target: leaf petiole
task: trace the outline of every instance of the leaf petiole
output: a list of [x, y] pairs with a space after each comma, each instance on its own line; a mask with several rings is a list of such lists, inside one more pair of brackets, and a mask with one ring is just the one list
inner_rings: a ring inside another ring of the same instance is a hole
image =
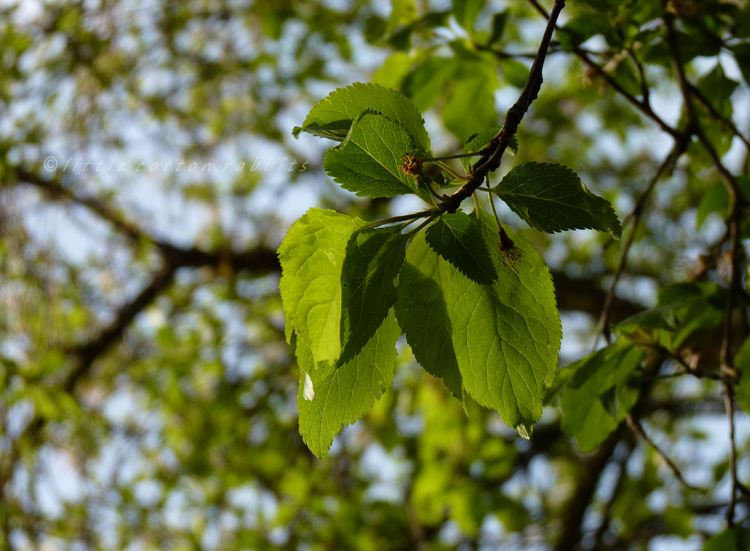
[[[489, 199], [489, 201], [494, 218], [498, 228], [499, 233], [500, 232], [502, 228], [496, 210], [494, 203], [494, 199], [490, 194]], [[487, 176], [486, 175], [485, 179], [488, 189], [489, 187], [489, 177]]]
[[429, 209], [410, 214], [388, 218], [370, 223], [363, 227], [358, 231], [362, 232], [367, 231], [384, 225], [407, 221], [412, 221], [421, 218], [431, 216], [435, 209]]
[[440, 166], [443, 170], [453, 177], [455, 181], [463, 183], [468, 181], [468, 178], [459, 174], [452, 168], [448, 165], [440, 161], [437, 161], [436, 164]]
[[472, 197], [474, 202], [475, 208], [475, 213], [478, 219], [480, 218], [480, 214], [481, 208], [477, 194], [476, 193], [472, 193]]
[[420, 159], [424, 162], [434, 162], [446, 160], [456, 159], [463, 158], [480, 156], [481, 154], [477, 152], [473, 153], [459, 154], [454, 155], [437, 157], [431, 158], [426, 158]]
[[438, 212], [433, 212], [427, 219], [418, 226], [407, 233], [405, 237], [410, 238], [418, 233], [426, 226], [434, 220], [439, 214]]

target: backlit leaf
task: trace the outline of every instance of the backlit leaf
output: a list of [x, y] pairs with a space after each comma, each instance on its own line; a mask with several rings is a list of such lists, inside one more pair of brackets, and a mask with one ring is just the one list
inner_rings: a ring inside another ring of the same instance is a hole
[[644, 353], [629, 342], [622, 339], [563, 369], [560, 376], [569, 377], [561, 393], [561, 408], [563, 413], [562, 428], [565, 432], [575, 438], [581, 451], [586, 452], [593, 449], [603, 442], [625, 417], [638, 398], [638, 388], [629, 381], [631, 374], [640, 364], [644, 357]]
[[328, 362], [315, 362], [311, 350], [302, 342], [298, 340], [296, 351], [301, 377], [297, 400], [300, 432], [305, 443], [317, 457], [326, 456], [335, 436], [342, 428], [342, 424], [350, 425], [365, 414], [392, 383], [397, 356], [395, 345], [401, 332], [392, 309], [381, 325], [365, 345], [361, 352], [349, 361], [337, 367]]
[[353, 124], [347, 137], [339, 146], [329, 149], [325, 156], [323, 166], [326, 172], [345, 189], [354, 192], [359, 196], [368, 196], [372, 198], [389, 197], [409, 193], [417, 193], [418, 189], [416, 176], [404, 174], [400, 167], [404, 164], [403, 155], [415, 152], [416, 148], [411, 136], [402, 124], [377, 113], [366, 112]]
[[341, 352], [340, 326], [341, 318], [341, 277], [344, 259], [350, 238], [355, 231], [366, 224], [362, 221], [333, 211], [312, 208], [290, 228], [278, 251], [282, 269], [280, 288], [286, 320], [287, 340], [291, 338], [292, 330], [297, 332], [300, 341], [310, 349], [316, 362], [336, 362]]
[[490, 67], [481, 59], [475, 60], [463, 60], [457, 65], [453, 75], [453, 86], [449, 97], [442, 111], [442, 116], [445, 127], [461, 141], [465, 140], [480, 128], [487, 128], [497, 123], [498, 115], [494, 98], [494, 91], [499, 85], [498, 79], [495, 69]]
[[493, 190], [517, 214], [532, 227], [550, 233], [574, 229], [593, 229], [608, 232], [618, 239], [621, 235], [621, 226], [609, 202], [591, 193], [572, 170], [564, 166], [531, 162], [514, 167]]
[[357, 120], [366, 110], [380, 113], [392, 120], [399, 122], [413, 139], [415, 146], [423, 153], [430, 153], [430, 143], [421, 114], [410, 100], [400, 92], [374, 84], [355, 83], [348, 87], [337, 89], [311, 110], [301, 127], [295, 127], [292, 134], [296, 137], [303, 131], [319, 136], [341, 141], [345, 139], [353, 122]]
[[494, 269], [487, 244], [484, 240], [480, 223], [476, 216], [460, 212], [443, 214], [426, 232], [426, 240], [429, 246], [454, 265], [465, 275], [477, 283], [490, 284], [497, 279], [497, 274]]
[[530, 436], [531, 428], [541, 415], [544, 393], [555, 378], [561, 330], [549, 271], [537, 251], [523, 238], [505, 228], [521, 254], [517, 273], [507, 268], [496, 245], [499, 239], [493, 217], [482, 211], [480, 225], [485, 240], [490, 246], [490, 256], [498, 279], [491, 284], [481, 285], [473, 282], [454, 266], [429, 247], [423, 235], [417, 235], [409, 247], [400, 277], [396, 310], [399, 322], [418, 361], [428, 372], [441, 377], [454, 395], [461, 396], [461, 386], [481, 405], [497, 409], [504, 422], [526, 437]]

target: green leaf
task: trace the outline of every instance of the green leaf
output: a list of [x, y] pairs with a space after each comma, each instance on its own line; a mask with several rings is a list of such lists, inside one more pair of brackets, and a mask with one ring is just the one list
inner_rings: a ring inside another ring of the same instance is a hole
[[732, 528], [718, 534], [707, 540], [702, 551], [747, 551], [750, 547], [750, 529], [746, 528]]
[[392, 383], [397, 357], [396, 343], [401, 333], [392, 309], [386, 318], [358, 355], [337, 368], [327, 362], [315, 362], [311, 351], [303, 342], [298, 341], [296, 351], [301, 377], [297, 400], [300, 432], [305, 443], [315, 455], [322, 458], [326, 456], [335, 435], [342, 429], [342, 424], [349, 425], [361, 418]]
[[411, 24], [417, 17], [417, 8], [415, 0], [391, 0], [391, 12], [386, 33], [391, 34], [401, 27]]
[[562, 369], [560, 376], [570, 377], [562, 390], [561, 407], [563, 413], [562, 430], [575, 438], [581, 451], [586, 452], [596, 448], [618, 425], [638, 399], [638, 388], [628, 384], [631, 374], [640, 364], [644, 357], [644, 353], [627, 341], [620, 339], [614, 343], [575, 363]]
[[731, 120], [733, 110], [731, 96], [735, 89], [739, 86], [738, 82], [727, 77], [720, 62], [718, 62], [713, 69], [700, 78], [696, 86], [703, 94], [718, 113]]
[[445, 127], [461, 141], [465, 141], [478, 128], [486, 128], [495, 124], [498, 119], [498, 114], [495, 106], [494, 91], [500, 86], [495, 70], [488, 65], [481, 59], [476, 61], [463, 61], [457, 65], [453, 77], [453, 85], [450, 96], [443, 109], [442, 116]]
[[505, 80], [510, 85], [520, 89], [524, 88], [528, 79], [530, 70], [527, 66], [520, 62], [512, 59], [502, 61], [502, 73]]
[[395, 52], [389, 56], [375, 72], [372, 77], [372, 82], [388, 88], [396, 88], [400, 86], [402, 81], [414, 63], [415, 59], [412, 55], [402, 52]]
[[458, 185], [453, 181], [448, 179], [442, 171], [433, 177], [427, 177], [423, 175], [419, 178], [420, 185], [424, 187], [429, 187], [432, 183], [439, 188], [446, 189]]
[[[713, 69], [698, 80], [697, 87], [715, 111], [728, 120], [732, 120], [733, 110], [732, 94], [739, 84], [737, 81], [727, 78], [722, 67], [721, 63], [717, 63]], [[719, 156], [723, 156], [731, 147], [734, 135], [720, 124], [716, 123], [715, 117], [700, 105], [697, 110], [707, 138], [714, 146]]]
[[743, 77], [746, 83], [750, 84], [750, 44], [746, 43], [742, 43], [728, 47], [733, 52]]
[[500, 40], [503, 36], [508, 18], [508, 11], [506, 10], [493, 15], [491, 31], [486, 45], [489, 47]]
[[610, 31], [612, 27], [606, 15], [600, 14], [592, 14], [588, 13], [574, 18], [567, 23], [558, 32], [558, 37], [561, 46], [564, 51], [571, 51], [590, 38], [598, 34], [605, 34]]
[[712, 35], [697, 27], [685, 25], [686, 32], [676, 31], [675, 33], [681, 55], [682, 62], [686, 63], [696, 57], [702, 56], [707, 57], [713, 57], [718, 56], [721, 52], [722, 42]]
[[350, 241], [342, 270], [342, 306], [341, 333], [343, 350], [337, 365], [347, 362], [362, 349], [382, 323], [396, 299], [396, 281], [405, 257], [405, 248], [407, 237], [401, 233], [398, 226], [380, 228], [356, 234]]
[[532, 227], [550, 233], [573, 229], [592, 229], [608, 232], [617, 239], [621, 236], [621, 227], [618, 219], [609, 202], [591, 193], [572, 170], [561, 165], [536, 163], [532, 162], [514, 167], [493, 190], [509, 207]]
[[348, 136], [339, 146], [329, 149], [324, 158], [323, 169], [345, 189], [354, 192], [359, 196], [368, 196], [372, 198], [389, 197], [409, 193], [418, 193], [417, 179], [413, 176], [404, 174], [399, 168], [404, 162], [401, 158], [408, 153], [414, 153], [417, 149], [406, 128], [398, 122], [377, 113], [366, 112], [353, 124]]
[[620, 408], [618, 386], [613, 386], [601, 394], [600, 393], [599, 398], [604, 408], [613, 420], [617, 421], [618, 419]]
[[490, 284], [497, 279], [497, 273], [494, 269], [487, 245], [484, 240], [480, 223], [476, 216], [471, 216], [460, 212], [443, 214], [438, 221], [430, 226], [426, 232], [426, 240], [429, 246], [452, 264], [471, 280], [481, 284]]
[[424, 111], [433, 106], [454, 72], [456, 62], [453, 58], [435, 57], [430, 56], [410, 72], [404, 80], [403, 91], [420, 111]]
[[378, 42], [383, 36], [387, 28], [388, 22], [374, 14], [364, 19], [364, 37], [370, 44]]
[[341, 352], [340, 326], [341, 320], [341, 278], [344, 259], [349, 241], [355, 231], [365, 225], [364, 221], [331, 211], [312, 208], [290, 228], [278, 251], [282, 269], [280, 284], [281, 297], [286, 319], [286, 334], [289, 343], [292, 331], [296, 331], [300, 340], [312, 351], [316, 362], [336, 362]]
[[399, 92], [374, 84], [355, 83], [348, 87], [337, 89], [311, 110], [301, 127], [295, 127], [292, 134], [296, 137], [303, 131], [319, 136], [341, 141], [345, 139], [353, 122], [359, 118], [365, 111], [375, 111], [402, 125], [412, 137], [415, 145], [422, 153], [430, 153], [430, 143], [421, 114], [410, 100]]
[[[498, 126], [493, 127], [473, 135], [468, 139], [462, 151], [462, 155], [479, 151], [488, 145], [494, 136], [498, 134], [503, 127]], [[506, 150], [514, 155], [518, 153], [518, 141], [515, 134], [511, 139]], [[461, 162], [468, 173], [472, 164], [472, 160], [477, 160], [477, 158], [461, 158]]]
[[750, 4], [746, 4], [740, 11], [738, 11], [735, 17], [735, 25], [733, 31], [734, 38], [750, 38]]
[[399, 276], [395, 309], [399, 323], [418, 363], [429, 373], [442, 379], [447, 389], [463, 404], [463, 379], [459, 368], [457, 355], [453, 341], [453, 327], [449, 314], [449, 307], [441, 285], [445, 276], [438, 270], [442, 262], [450, 266], [447, 261], [441, 261], [440, 256], [427, 245], [424, 232], [418, 234], [408, 248], [405, 261]]
[[725, 216], [729, 206], [729, 196], [725, 184], [718, 182], [711, 187], [701, 200], [698, 207], [696, 215], [696, 230], [700, 229], [708, 215], [715, 212]]
[[636, 67], [628, 57], [619, 61], [612, 70], [611, 75], [621, 88], [632, 95], [637, 96], [642, 93], [642, 88], [639, 76]]
[[407, 52], [411, 50], [411, 38], [412, 34], [415, 29], [415, 23], [404, 25], [397, 27], [393, 33], [388, 37], [388, 45], [398, 51]]
[[657, 306], [639, 313], [624, 320], [612, 329], [619, 334], [630, 334], [641, 329], [666, 331], [673, 335], [667, 344], [672, 349], [678, 349], [695, 331], [718, 326], [724, 319], [725, 289], [714, 283], [683, 283], [669, 284], [660, 291]]
[[[521, 253], [518, 271], [508, 270], [496, 246], [489, 246], [492, 265], [499, 277], [490, 285], [476, 284], [427, 245], [424, 234], [417, 235], [409, 247], [399, 280], [396, 313], [417, 360], [428, 372], [443, 378], [450, 391], [460, 399], [464, 387], [480, 405], [497, 409], [504, 422], [526, 437], [531, 427], [541, 416], [544, 393], [553, 381], [556, 373], [561, 331], [550, 274], [543, 260], [534, 247], [523, 238], [504, 228]], [[480, 211], [480, 226], [486, 242], [496, 244], [498, 240], [497, 228], [492, 215]]]
[[641, 329], [657, 330], [663, 330], [673, 332], [678, 331], [678, 323], [675, 317], [675, 309], [670, 305], [665, 307], [658, 307], [645, 310], [627, 318], [614, 326], [613, 331], [620, 334], [630, 334]]
[[453, 0], [453, 13], [456, 20], [463, 28], [471, 34], [472, 33], [477, 16], [484, 5], [486, 0]]

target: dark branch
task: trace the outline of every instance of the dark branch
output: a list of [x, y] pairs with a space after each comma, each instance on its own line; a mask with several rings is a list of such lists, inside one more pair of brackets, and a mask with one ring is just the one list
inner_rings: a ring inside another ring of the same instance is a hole
[[556, 24], [557, 19], [565, 4], [565, 0], [556, 0], [548, 22], [535, 59], [533, 63], [525, 86], [515, 104], [509, 110], [506, 115], [504, 124], [501, 130], [490, 142], [490, 152], [481, 158], [475, 165], [470, 175], [469, 181], [440, 206], [443, 211], [454, 212], [460, 205], [462, 201], [472, 195], [483, 182], [486, 175], [498, 168], [503, 155], [525, 114], [532, 103], [537, 97], [543, 81], [542, 72], [545, 59]]
[[167, 264], [157, 273], [150, 284], [134, 299], [122, 308], [112, 323], [91, 340], [74, 348], [70, 351], [75, 360], [74, 366], [65, 379], [62, 386], [67, 392], [72, 392], [81, 378], [89, 372], [96, 359], [105, 352], [117, 341], [121, 338], [124, 332], [137, 315], [142, 311], [171, 283], [176, 267]]
[[580, 464], [575, 484], [575, 491], [564, 507], [561, 520], [562, 532], [555, 547], [555, 551], [570, 551], [577, 548], [582, 538], [582, 525], [587, 508], [593, 499], [603, 471], [609, 462], [622, 435], [624, 425], [622, 423], [617, 430], [588, 458]]
[[[576, 47], [573, 51], [588, 67], [601, 77], [615, 90], [636, 108], [653, 121], [665, 132], [669, 134], [676, 139], [680, 139], [682, 133], [678, 130], [670, 126], [653, 111], [646, 97], [645, 96], [643, 101], [639, 100], [619, 84], [614, 78], [595, 62], [591, 58], [588, 51]], [[532, 5], [546, 18], [550, 17], [537, 0], [529, 0]]]
[[669, 467], [677, 479], [688, 488], [699, 491], [705, 492], [707, 490], [696, 487], [686, 482], [681, 472], [674, 462], [669, 458], [661, 448], [656, 445], [653, 441], [646, 433], [638, 419], [631, 413], [626, 418], [628, 427], [640, 438], [646, 442], [659, 454]]
[[[660, 165], [637, 202], [631, 214], [631, 229], [623, 246], [618, 266], [615, 272], [613, 280], [604, 302], [598, 326], [598, 334], [604, 334], [606, 341], [609, 342], [610, 336], [608, 324], [616, 287], [626, 267], [628, 255], [631, 247], [647, 201], [656, 184], [665, 173], [671, 173], [679, 158], [687, 148], [687, 140], [681, 139], [676, 142], [672, 150]], [[593, 346], [596, 348], [598, 336]]]
[[260, 247], [242, 252], [225, 251], [207, 252], [195, 248], [183, 249], [164, 243], [156, 243], [162, 255], [162, 266], [147, 287], [130, 302], [125, 305], [115, 317], [114, 321], [90, 341], [70, 348], [70, 353], [75, 359], [74, 367], [65, 378], [62, 385], [67, 391], [72, 392], [77, 384], [90, 370], [96, 360], [121, 338], [125, 331], [139, 313], [151, 304], [171, 283], [174, 275], [179, 268], [213, 267], [226, 266], [235, 271], [248, 270], [260, 275], [280, 271], [280, 264], [275, 251], [266, 247]]
[[135, 224], [127, 220], [105, 203], [93, 197], [80, 197], [67, 188], [57, 182], [45, 180], [35, 173], [18, 169], [15, 174], [19, 182], [39, 188], [47, 194], [53, 200], [69, 201], [84, 206], [111, 224], [118, 231], [134, 241], [143, 236], [142, 230]]

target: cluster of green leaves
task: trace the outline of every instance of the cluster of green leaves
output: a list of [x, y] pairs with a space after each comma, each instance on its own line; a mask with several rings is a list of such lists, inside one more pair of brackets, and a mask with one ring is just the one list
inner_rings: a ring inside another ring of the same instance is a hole
[[[517, 164], [541, 160], [571, 166], [624, 213], [638, 200], [642, 216], [629, 217], [633, 239], [604, 246], [609, 236], [587, 231], [552, 235], [519, 228], [549, 261], [566, 335], [560, 359], [564, 366], [544, 400], [548, 406], [530, 441], [519, 441], [495, 414], [468, 397], [456, 401], [441, 381], [417, 366], [408, 347], [399, 344], [394, 383], [355, 427], [339, 437], [327, 460], [316, 461], [298, 434], [298, 363], [285, 341], [275, 251], [262, 246], [287, 230], [285, 200], [277, 210], [264, 208], [269, 177], [288, 177], [280, 193], [297, 196], [295, 182], [303, 182], [317, 204], [370, 222], [389, 215], [389, 200], [361, 200], [329, 183], [317, 156], [290, 138], [287, 125], [299, 104], [319, 102], [322, 89], [366, 80], [403, 92], [442, 134], [436, 150], [475, 152], [497, 133], [498, 107], [526, 83], [540, 15], [528, 0], [427, 2], [392, 0], [390, 12], [372, 0], [275, 0], [271, 2], [61, 1], [37, 11], [17, 1], [2, 7], [0, 96], [6, 114], [0, 153], [0, 547], [23, 551], [42, 548], [245, 549], [378, 550], [530, 547], [628, 549], [664, 547], [734, 551], [747, 550], [747, 501], [738, 493], [734, 527], [710, 537], [724, 526], [732, 471], [728, 428], [716, 430], [717, 414], [724, 411], [719, 351], [724, 331], [718, 321], [726, 307], [728, 235], [721, 237], [735, 198], [695, 134], [674, 169], [658, 180], [648, 201], [639, 202], [673, 137], [643, 105], [679, 134], [691, 128], [674, 69], [682, 65], [697, 124], [734, 177], [745, 203], [750, 197], [746, 169], [735, 164], [745, 122], [741, 105], [750, 83], [750, 4], [745, 0], [583, 0], [568, 3], [550, 49], [543, 90], [519, 129]], [[44, 155], [150, 160], [189, 159], [264, 160], [269, 145], [275, 157], [311, 160], [307, 172], [246, 170], [229, 181], [183, 171], [154, 174], [145, 199], [133, 194], [133, 173], [43, 170]], [[523, 268], [523, 257], [497, 270], [472, 241], [452, 236], [472, 231], [475, 217], [446, 212], [426, 231], [408, 238], [447, 259], [461, 242], [470, 252], [458, 265], [461, 275], [483, 284]], [[745, 281], [733, 290], [732, 341], [738, 426], [750, 411], [750, 344], [747, 340]], [[612, 345], [578, 362], [592, 338], [611, 276], [623, 265], [607, 326], [617, 337]], [[449, 188], [455, 176], [427, 171], [434, 183], [416, 177], [417, 195], [430, 202], [429, 184]], [[748, 443], [740, 424], [736, 439], [738, 481], [746, 483]], [[629, 433], [620, 421], [629, 412], [662, 451]], [[672, 459], [687, 481], [710, 490], [698, 493], [667, 472], [663, 454]], [[399, 476], [385, 481], [372, 463], [390, 463]], [[397, 236], [395, 230], [367, 243], [364, 255]], [[166, 212], [155, 204], [191, 212], [163, 225]], [[157, 143], [146, 157], [133, 132]], [[299, 391], [310, 396], [321, 397], [312, 377]], [[750, 237], [750, 216], [739, 225], [740, 242]], [[385, 62], [370, 75], [371, 51]], [[351, 322], [368, 335], [367, 315]], [[164, 267], [177, 270], [175, 279], [164, 281]], [[373, 385], [391, 374], [373, 372]], [[424, 343], [445, 343], [444, 332]], [[670, 20], [677, 40], [669, 43]]]
[[[664, 353], [669, 357], [678, 358], [680, 348], [699, 331], [706, 331], [717, 327], [723, 322], [726, 290], [715, 283], [675, 283], [665, 287], [660, 291], [656, 305], [624, 320], [614, 326], [613, 331], [620, 336], [616, 341], [588, 356], [561, 369], [554, 389], [548, 396], [548, 401], [558, 403], [563, 414], [561, 429], [575, 438], [581, 451], [588, 452], [598, 447], [618, 426], [636, 403], [643, 383], [642, 362], [648, 355], [658, 351]], [[738, 388], [738, 395], [744, 396], [743, 391]]]
[[[527, 439], [541, 415], [545, 393], [554, 381], [562, 332], [549, 270], [534, 246], [477, 205], [471, 214], [447, 206], [448, 196], [436, 194], [434, 186], [449, 187], [462, 182], [449, 167], [434, 180], [408, 168], [409, 158], [419, 165], [434, 159], [419, 110], [401, 93], [375, 85], [356, 84], [332, 93], [310, 112], [302, 127], [294, 128], [295, 137], [303, 131], [340, 142], [325, 154], [324, 170], [345, 189], [372, 198], [412, 194], [429, 201], [433, 207], [409, 216], [369, 223], [337, 212], [313, 208], [292, 226], [278, 251], [283, 271], [280, 285], [289, 343], [294, 337], [301, 376], [298, 403], [302, 438], [315, 454], [323, 457], [343, 424], [350, 424], [367, 412], [392, 382], [397, 356], [396, 344], [402, 332], [423, 369], [444, 381], [450, 392], [463, 404], [465, 392], [481, 405], [498, 410], [503, 421]], [[590, 193], [572, 170], [558, 165], [527, 163], [514, 167], [491, 191], [531, 226], [549, 233], [589, 227], [620, 237], [620, 224], [609, 202]], [[467, 140], [463, 165], [471, 175], [470, 156], [489, 144], [500, 128], [491, 128]], [[422, 219], [421, 225], [407, 231], [408, 226]]]

